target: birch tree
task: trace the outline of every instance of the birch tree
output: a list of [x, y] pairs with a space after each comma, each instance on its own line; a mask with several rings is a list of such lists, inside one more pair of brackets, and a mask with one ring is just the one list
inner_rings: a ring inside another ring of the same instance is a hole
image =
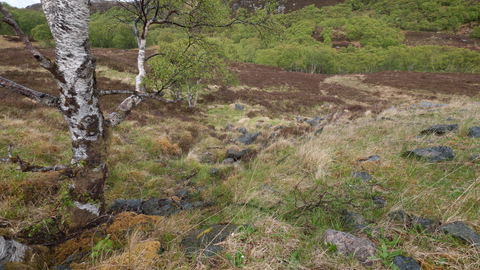
[[[149, 28], [154, 25], [182, 27], [190, 32], [200, 31], [205, 28], [228, 27], [240, 23], [272, 29], [276, 27], [274, 21], [269, 19], [268, 11], [259, 11], [254, 21], [242, 21], [229, 18], [228, 8], [219, 0], [171, 0], [163, 1], [155, 0], [127, 1], [123, 4], [131, 12], [133, 20], [129, 23], [138, 43], [137, 73], [134, 91], [120, 90], [98, 90], [95, 73], [96, 67], [96, 60], [91, 51], [89, 39], [89, 25], [90, 5], [89, 0], [42, 0], [42, 6], [55, 43], [55, 62], [42, 55], [31, 43], [7, 10], [0, 3], [0, 10], [3, 14], [3, 22], [9, 25], [20, 38], [37, 62], [53, 76], [58, 87], [58, 96], [49, 95], [17, 84], [0, 76], [0, 86], [60, 111], [68, 125], [71, 138], [72, 157], [70, 164], [64, 164], [48, 167], [36, 166], [13, 154], [14, 150], [9, 146], [8, 157], [0, 158], [0, 161], [17, 164], [23, 172], [59, 171], [70, 179], [68, 201], [62, 214], [66, 232], [70, 232], [102, 220], [105, 213], [104, 184], [109, 175], [107, 163], [114, 128], [123, 122], [130, 112], [146, 98], [152, 98], [164, 103], [179, 102], [180, 97], [168, 100], [160, 94], [149, 91], [145, 84], [147, 60], [154, 57], [162, 57], [162, 52], [151, 56], [146, 56], [146, 40]], [[114, 94], [128, 94], [129, 96], [112, 112], [104, 114], [100, 108], [99, 97]], [[163, 82], [162, 90], [169, 84]]]

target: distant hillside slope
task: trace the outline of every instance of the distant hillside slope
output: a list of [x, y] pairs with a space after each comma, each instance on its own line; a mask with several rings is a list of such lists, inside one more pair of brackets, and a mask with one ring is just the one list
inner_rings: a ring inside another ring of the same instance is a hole
[[[282, 12], [287, 13], [298, 10], [310, 5], [315, 5], [315, 7], [320, 8], [327, 6], [332, 6], [346, 2], [344, 0], [278, 0], [279, 7], [277, 9], [278, 12]], [[259, 0], [235, 0], [231, 2], [230, 6], [233, 10], [237, 10], [238, 8], [242, 8], [247, 9], [250, 13], [256, 8], [260, 8], [264, 6], [265, 1]]]

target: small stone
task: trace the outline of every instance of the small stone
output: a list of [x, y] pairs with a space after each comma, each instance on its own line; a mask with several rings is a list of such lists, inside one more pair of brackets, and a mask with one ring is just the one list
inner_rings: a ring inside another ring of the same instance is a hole
[[120, 199], [116, 199], [112, 205], [111, 204], [110, 210], [115, 212], [132, 211], [138, 211], [140, 208], [141, 204], [141, 200], [139, 199], [130, 199], [126, 200]]
[[203, 206], [203, 203], [199, 202], [200, 201], [195, 201], [193, 204], [193, 205], [195, 208]]
[[404, 225], [408, 225], [411, 221], [411, 218], [409, 214], [402, 210], [397, 210], [392, 212], [391, 212], [387, 215], [390, 217], [394, 219], [395, 221], [403, 223]]
[[252, 144], [257, 138], [259, 136], [263, 134], [261, 132], [257, 132], [255, 133], [245, 133], [237, 139], [238, 142], [247, 145]]
[[257, 123], [256, 128], [258, 128], [262, 127], [262, 124], [258, 124]]
[[416, 262], [416, 260], [410, 257], [406, 257], [401, 255], [399, 255], [395, 257], [393, 263], [401, 270], [421, 270], [421, 266]]
[[453, 236], [464, 240], [479, 248], [480, 248], [480, 235], [479, 235], [465, 224], [463, 222], [457, 221], [440, 227], [444, 232], [449, 234]]
[[182, 199], [183, 198], [187, 197], [189, 194], [189, 189], [182, 189], [178, 191], [175, 193], [175, 197], [176, 196]]
[[314, 135], [316, 136], [320, 135], [323, 131], [323, 127], [321, 127], [321, 128], [315, 131]]
[[244, 109], [244, 105], [239, 104], [235, 104], [235, 110], [238, 110], [243, 111]]
[[303, 122], [304, 121], [303, 117], [297, 116], [295, 117], [298, 122]]
[[471, 128], [468, 134], [469, 137], [474, 138], [480, 138], [480, 127], [476, 126]]
[[361, 179], [363, 183], [367, 183], [371, 182], [370, 180], [374, 177], [367, 172], [361, 171], [363, 172], [352, 172], [351, 174], [354, 178]]
[[366, 239], [356, 237], [356, 236], [343, 232], [328, 229], [323, 236], [324, 246], [328, 243], [331, 245], [336, 245], [336, 253], [341, 254], [345, 256], [349, 256], [351, 254], [360, 262], [368, 266], [372, 265], [373, 261], [367, 259], [376, 255], [376, 247], [374, 243]]
[[424, 135], [426, 134], [430, 134], [443, 135], [450, 132], [457, 130], [458, 130], [458, 124], [454, 124], [450, 125], [435, 125], [428, 128], [420, 132]]
[[416, 157], [416, 158], [425, 160], [428, 162], [432, 162], [432, 163], [440, 161], [449, 160], [453, 159], [455, 156], [453, 151], [451, 147], [447, 146], [434, 146], [436, 147], [421, 148], [410, 151], [405, 152], [403, 156], [410, 157]]
[[480, 161], [480, 154], [475, 154], [471, 156], [470, 160], [473, 161]]
[[221, 162], [224, 164], [230, 164], [234, 163], [234, 159], [232, 158], [229, 158], [225, 159]]
[[183, 210], [191, 210], [193, 209], [193, 205], [192, 204], [185, 201], [181, 201], [180, 204]]
[[245, 127], [241, 127], [243, 128], [238, 128], [237, 131], [243, 134], [247, 133], [247, 131]]
[[264, 127], [269, 128], [273, 126], [270, 124], [268, 124]]
[[314, 121], [318, 123], [319, 122], [323, 120], [324, 118], [321, 116], [316, 116], [314, 119]]
[[277, 126], [274, 128], [274, 131], [280, 130], [286, 128], [286, 126], [279, 126], [281, 125]]
[[415, 226], [421, 225], [424, 230], [431, 228], [432, 228], [440, 223], [433, 220], [423, 218], [415, 216], [412, 216], [412, 225]]
[[234, 126], [231, 124], [227, 124], [226, 126], [226, 130], [232, 131], [230, 130], [232, 130]]
[[361, 162], [369, 161], [373, 162], [375, 161], [379, 161], [382, 159], [377, 155], [373, 155], [359, 160]]
[[235, 153], [234, 155], [234, 159], [237, 160], [241, 159], [242, 157], [252, 151], [250, 149], [246, 149]]
[[450, 118], [450, 117], [445, 120], [447, 121], [456, 121], [456, 119], [452, 118]]
[[305, 121], [305, 123], [310, 124], [308, 125], [313, 126], [317, 124], [312, 118], [307, 118]]
[[218, 169], [215, 167], [210, 170], [210, 174], [215, 175], [219, 174], [218, 173]]
[[373, 203], [379, 207], [382, 208], [385, 206], [386, 200], [381, 198], [377, 196], [372, 196]]
[[359, 231], [365, 228], [366, 228], [367, 223], [365, 218], [363, 215], [353, 212], [346, 212], [345, 209], [343, 213], [344, 217], [342, 219], [347, 227], [355, 231]]
[[236, 151], [232, 149], [227, 149], [227, 152], [225, 156], [226, 159], [230, 158], [234, 158], [235, 156]]
[[279, 132], [272, 132], [269, 137], [270, 141], [271, 139], [275, 139], [277, 136], [278, 138]]

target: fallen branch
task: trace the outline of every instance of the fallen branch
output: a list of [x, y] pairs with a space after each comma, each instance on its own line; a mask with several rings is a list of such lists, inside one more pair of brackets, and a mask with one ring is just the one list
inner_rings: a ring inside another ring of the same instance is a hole
[[278, 166], [278, 165], [291, 155], [292, 154], [289, 154], [287, 155], [283, 158], [278, 161], [276, 165]]
[[34, 165], [30, 164], [30, 163], [23, 160], [17, 156], [13, 157], [11, 150], [12, 149], [11, 145], [9, 145], [8, 150], [8, 158], [0, 158], [1, 163], [2, 162], [10, 162], [14, 164], [18, 164], [19, 165], [22, 172], [39, 172], [56, 171], [60, 171], [65, 169], [69, 167], [68, 165], [61, 165], [46, 167]]

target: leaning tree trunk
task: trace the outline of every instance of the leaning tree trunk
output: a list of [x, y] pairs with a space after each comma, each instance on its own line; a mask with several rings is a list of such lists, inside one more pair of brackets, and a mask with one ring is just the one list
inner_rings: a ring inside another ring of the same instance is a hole
[[68, 125], [72, 143], [72, 164], [67, 172], [71, 178], [68, 197], [64, 199], [64, 209], [63, 218], [67, 225], [67, 231], [71, 231], [89, 224], [105, 212], [103, 192], [104, 183], [108, 176], [108, 171], [106, 162], [109, 151], [110, 139], [110, 128], [106, 123], [99, 105], [98, 96], [95, 91], [96, 87], [95, 73], [96, 61], [91, 53], [88, 32], [90, 8], [88, 0], [43, 0], [42, 4], [55, 42], [55, 61], [57, 72], [60, 76], [56, 80], [59, 90], [59, 109], [63, 115]]

